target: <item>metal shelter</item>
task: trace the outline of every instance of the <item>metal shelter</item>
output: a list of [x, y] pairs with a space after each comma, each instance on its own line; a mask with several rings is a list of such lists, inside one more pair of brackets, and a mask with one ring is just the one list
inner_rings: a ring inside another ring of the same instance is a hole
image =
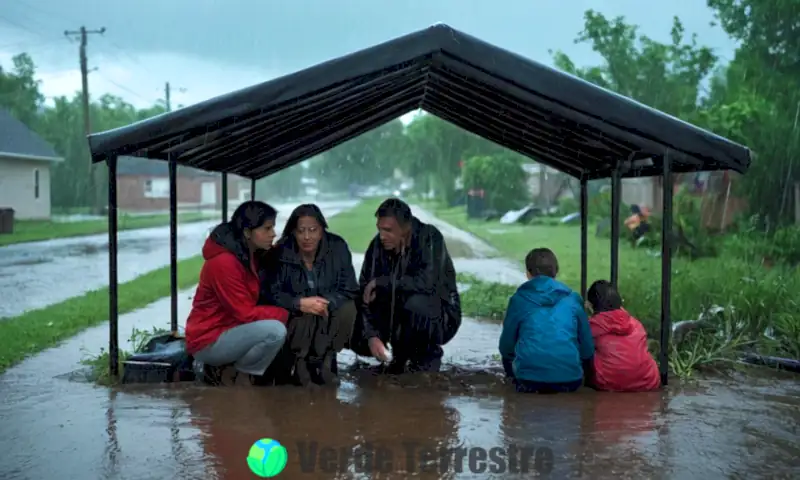
[[109, 273], [110, 329], [109, 348], [112, 374], [118, 373], [118, 317], [116, 164], [119, 156], [138, 156], [170, 162], [171, 327], [177, 330], [177, 238], [176, 169], [178, 164], [223, 173], [223, 220], [227, 220], [227, 173], [253, 179], [252, 197], [256, 180], [301, 162], [406, 113], [421, 108], [464, 129], [580, 179], [581, 241], [581, 293], [585, 296], [587, 285], [588, 180], [610, 178], [612, 183], [611, 242], [611, 282], [618, 284], [621, 178], [663, 175], [661, 330], [660, 370], [663, 384], [667, 383], [669, 338], [671, 333], [670, 304], [673, 174], [728, 169], [745, 174], [751, 162], [750, 149], [573, 76], [492, 45], [441, 23], [431, 27], [279, 78], [133, 124], [88, 136], [93, 162], [106, 162], [109, 169]]

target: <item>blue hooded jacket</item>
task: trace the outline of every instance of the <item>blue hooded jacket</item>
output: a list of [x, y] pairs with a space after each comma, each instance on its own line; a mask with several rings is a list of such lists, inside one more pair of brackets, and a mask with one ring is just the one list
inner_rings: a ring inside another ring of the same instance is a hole
[[500, 353], [506, 370], [513, 361], [513, 375], [520, 380], [545, 383], [567, 383], [584, 379], [582, 362], [592, 359], [594, 352], [594, 345], [588, 320], [580, 296], [563, 284], [550, 277], [536, 276], [520, 286], [510, 300], [504, 321], [499, 344]]

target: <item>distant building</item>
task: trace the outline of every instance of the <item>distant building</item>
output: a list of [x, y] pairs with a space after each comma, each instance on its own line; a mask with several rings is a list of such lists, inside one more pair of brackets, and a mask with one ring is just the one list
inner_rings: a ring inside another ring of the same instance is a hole
[[56, 163], [63, 161], [50, 144], [5, 110], [0, 109], [0, 208], [14, 208], [16, 219], [49, 219], [51, 215], [50, 168]]
[[[169, 179], [168, 162], [134, 157], [120, 157], [117, 169], [118, 187], [118, 205], [121, 210], [145, 212], [150, 211], [163, 211], [169, 209]], [[177, 167], [177, 201], [179, 209], [220, 209], [222, 205], [222, 186], [220, 174], [182, 166]], [[250, 198], [250, 180], [233, 175], [228, 175], [228, 197], [229, 205], [235, 206]]]

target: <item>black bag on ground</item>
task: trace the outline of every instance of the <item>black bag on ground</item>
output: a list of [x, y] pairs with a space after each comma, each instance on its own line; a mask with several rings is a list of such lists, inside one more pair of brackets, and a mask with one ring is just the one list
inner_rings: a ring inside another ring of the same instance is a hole
[[149, 340], [142, 351], [133, 354], [123, 362], [122, 384], [141, 383], [164, 383], [188, 381], [194, 381], [195, 377], [193, 366], [193, 357], [187, 353], [185, 340], [170, 333], [153, 337]]

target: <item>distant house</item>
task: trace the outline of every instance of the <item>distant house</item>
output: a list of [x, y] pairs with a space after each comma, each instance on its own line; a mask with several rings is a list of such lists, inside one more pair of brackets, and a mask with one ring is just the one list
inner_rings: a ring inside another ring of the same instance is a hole
[[[124, 211], [154, 212], [169, 210], [169, 174], [167, 162], [134, 157], [119, 157], [117, 176], [118, 207]], [[221, 175], [178, 165], [177, 174], [177, 201], [179, 209], [221, 209], [222, 190]], [[250, 197], [250, 180], [229, 174], [228, 179], [228, 202], [234, 207]]]
[[49, 219], [51, 215], [50, 169], [53, 164], [63, 161], [50, 144], [5, 110], [0, 109], [0, 208], [14, 208], [16, 219]]

